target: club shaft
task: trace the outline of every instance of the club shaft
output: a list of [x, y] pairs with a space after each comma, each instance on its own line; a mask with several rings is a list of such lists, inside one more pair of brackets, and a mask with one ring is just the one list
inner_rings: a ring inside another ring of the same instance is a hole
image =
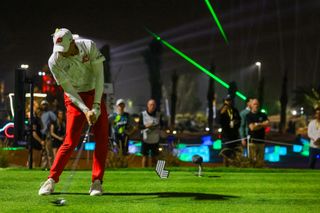
[[78, 151], [76, 158], [73, 163], [71, 168], [71, 172], [70, 176], [69, 176], [65, 186], [62, 191], [62, 193], [63, 193], [67, 192], [70, 187], [72, 181], [75, 173], [76, 168], [80, 159], [84, 146], [84, 144], [88, 141], [91, 129], [91, 125], [89, 125], [86, 131], [83, 141], [82, 141], [80, 149]]

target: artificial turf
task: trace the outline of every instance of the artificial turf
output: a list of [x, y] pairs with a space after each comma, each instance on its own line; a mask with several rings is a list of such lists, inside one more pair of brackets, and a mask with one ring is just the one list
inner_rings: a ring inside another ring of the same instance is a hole
[[[12, 168], [6, 169], [0, 169], [0, 212], [112, 212], [233, 212], [318, 212], [320, 208], [320, 170], [268, 169], [209, 168], [205, 168], [203, 177], [194, 176], [196, 168], [184, 168], [169, 168], [170, 174], [169, 179], [160, 179], [152, 169], [114, 169], [106, 171], [104, 183], [104, 195], [99, 197], [92, 197], [88, 195], [91, 175], [91, 171], [76, 171], [69, 189], [65, 192], [61, 193], [67, 187], [66, 183], [72, 172], [66, 170], [61, 177], [61, 182], [56, 185], [55, 194], [48, 196], [38, 196], [39, 184], [46, 179], [47, 171], [21, 169]], [[59, 198], [64, 198], [67, 203], [63, 206], [56, 206], [50, 202]]]

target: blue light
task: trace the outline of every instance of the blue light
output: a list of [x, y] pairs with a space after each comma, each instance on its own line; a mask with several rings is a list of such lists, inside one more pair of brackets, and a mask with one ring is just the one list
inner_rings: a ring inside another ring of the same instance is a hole
[[279, 154], [273, 153], [271, 154], [267, 154], [265, 155], [265, 159], [266, 161], [275, 162], [279, 162], [280, 161], [280, 157]]
[[301, 152], [303, 148], [303, 146], [299, 145], [293, 145], [293, 152]]
[[213, 144], [213, 142], [210, 135], [205, 135], [201, 137], [202, 145], [207, 146], [212, 146]]
[[280, 155], [286, 155], [287, 153], [287, 147], [279, 146], [267, 146], [269, 147], [265, 147], [265, 157], [264, 157], [266, 161], [273, 162], [279, 162], [280, 160]]
[[84, 150], [89, 151], [94, 151], [95, 149], [95, 142], [86, 142], [84, 145]]
[[274, 152], [275, 151], [275, 147], [273, 146], [267, 146], [269, 147], [265, 147], [265, 153], [270, 153], [270, 154]]
[[128, 152], [131, 154], [133, 154], [140, 155], [141, 149], [141, 144], [143, 144], [139, 141], [135, 141], [129, 140]]
[[179, 149], [179, 153], [178, 155], [180, 160], [182, 161], [191, 162], [192, 160], [192, 156], [195, 155], [199, 155], [203, 158], [203, 162], [209, 162], [210, 158], [209, 150], [208, 146], [199, 146], [195, 147], [196, 146], [192, 147], [186, 147]]
[[310, 143], [310, 141], [309, 140], [304, 138], [300, 138], [301, 143], [304, 145], [306, 145]]
[[287, 154], [287, 147], [285, 147], [281, 146], [279, 150], [279, 155], [283, 155], [282, 156]]

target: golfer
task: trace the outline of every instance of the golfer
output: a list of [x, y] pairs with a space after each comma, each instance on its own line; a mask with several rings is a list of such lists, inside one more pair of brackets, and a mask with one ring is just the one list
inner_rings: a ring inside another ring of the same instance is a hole
[[54, 190], [55, 183], [59, 183], [59, 178], [65, 167], [74, 149], [78, 145], [83, 128], [86, 122], [91, 125], [95, 138], [95, 149], [93, 157], [92, 176], [92, 183], [89, 192], [90, 196], [103, 195], [102, 186], [108, 142], [108, 121], [106, 107], [102, 98], [104, 78], [103, 73], [103, 62], [105, 59], [96, 46], [94, 42], [90, 40], [80, 39], [74, 40], [71, 32], [68, 29], [63, 28], [57, 29], [53, 36], [53, 44], [54, 42], [53, 52], [48, 63], [50, 69], [58, 85], [61, 85], [65, 93], [64, 96], [67, 112], [66, 117], [66, 135], [62, 145], [58, 150], [57, 155], [51, 168], [49, 177], [42, 185], [39, 191], [39, 195], [50, 195]]

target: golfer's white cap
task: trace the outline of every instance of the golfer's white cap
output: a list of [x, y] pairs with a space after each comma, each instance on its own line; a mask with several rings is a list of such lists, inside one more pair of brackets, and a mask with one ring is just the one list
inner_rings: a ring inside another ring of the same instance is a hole
[[69, 29], [64, 28], [60, 28], [62, 29], [56, 29], [55, 33], [53, 35], [53, 44], [54, 42], [53, 52], [67, 52], [69, 48], [71, 41], [72, 43], [73, 38], [72, 34]]
[[123, 99], [118, 99], [116, 102], [116, 104], [117, 106], [121, 104], [121, 103], [124, 104], [125, 104], [125, 100]]

